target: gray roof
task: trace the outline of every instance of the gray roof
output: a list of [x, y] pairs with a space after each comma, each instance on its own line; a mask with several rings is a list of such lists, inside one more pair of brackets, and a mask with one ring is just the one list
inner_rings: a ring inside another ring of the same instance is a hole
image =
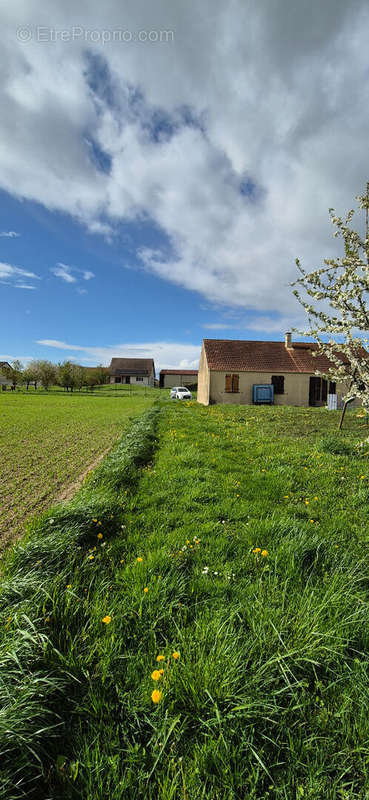
[[148, 375], [152, 373], [155, 374], [154, 359], [126, 358], [112, 358], [111, 363], [108, 371], [117, 375]]

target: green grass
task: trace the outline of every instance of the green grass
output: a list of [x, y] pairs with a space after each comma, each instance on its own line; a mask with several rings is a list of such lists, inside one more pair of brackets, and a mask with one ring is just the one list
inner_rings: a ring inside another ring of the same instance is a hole
[[[204, 407], [167, 402], [134, 421], [130, 432], [68, 506], [58, 507], [39, 520], [27, 542], [11, 552], [1, 595], [1, 683], [0, 748], [3, 753], [0, 798], [21, 798], [147, 798], [195, 800], [268, 799], [351, 800], [368, 798], [369, 721], [366, 708], [369, 694], [368, 445], [358, 446], [369, 434], [361, 418], [349, 413], [343, 435], [336, 435], [337, 413], [318, 409]], [[165, 675], [155, 684], [150, 673], [162, 664]], [[163, 692], [157, 706], [150, 699], [154, 686]]]
[[113, 397], [93, 396], [77, 393], [69, 394], [35, 393], [30, 389], [28, 393], [0, 393], [0, 412], [1, 416], [0, 439], [0, 547], [23, 532], [25, 523], [32, 515], [48, 506], [64, 488], [72, 484], [97, 457], [117, 440], [129, 423], [129, 419], [150, 406], [155, 399], [153, 395]]

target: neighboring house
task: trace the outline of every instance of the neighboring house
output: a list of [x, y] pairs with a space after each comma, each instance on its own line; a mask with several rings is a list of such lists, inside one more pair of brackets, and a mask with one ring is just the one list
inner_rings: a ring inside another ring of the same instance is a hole
[[274, 404], [279, 405], [306, 406], [326, 406], [328, 393], [338, 395], [338, 399], [348, 390], [345, 385], [326, 380], [315, 375], [315, 371], [326, 372], [331, 364], [325, 356], [313, 356], [312, 352], [317, 349], [316, 343], [300, 342], [292, 342], [291, 333], [287, 332], [283, 342], [204, 339], [202, 348], [199, 367], [197, 400], [204, 405], [215, 403], [238, 404], [253, 404], [253, 385], [262, 384], [274, 384]]
[[160, 388], [171, 388], [175, 386], [184, 386], [188, 388], [189, 386], [193, 387], [197, 386], [198, 378], [198, 370], [174, 370], [164, 369], [160, 371], [160, 378], [159, 382]]
[[129, 384], [154, 387], [155, 377], [155, 368], [153, 359], [127, 358], [112, 358], [108, 371], [110, 378], [110, 383], [114, 384]]
[[5, 390], [7, 386], [11, 386], [12, 385], [12, 381], [6, 377], [2, 370], [5, 369], [11, 369], [11, 365], [7, 362], [3, 361], [0, 361], [0, 386], [2, 390]]

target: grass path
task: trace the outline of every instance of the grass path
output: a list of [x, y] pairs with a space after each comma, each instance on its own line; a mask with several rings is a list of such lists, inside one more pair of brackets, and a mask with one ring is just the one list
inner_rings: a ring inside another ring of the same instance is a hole
[[369, 647], [368, 498], [367, 448], [355, 446], [367, 435], [362, 419], [350, 414], [344, 436], [335, 433], [336, 415], [321, 410], [199, 406], [168, 403], [135, 422], [128, 438], [102, 465], [70, 505], [52, 512], [52, 538], [44, 539], [50, 518], [43, 519], [27, 544], [15, 551], [1, 597], [4, 651], [0, 665], [7, 680], [1, 694], [7, 710], [0, 720], [0, 747], [12, 753], [13, 776], [5, 768], [1, 798], [15, 800], [23, 796], [15, 785], [24, 786], [28, 797], [47, 798], [202, 800], [265, 800], [364, 800], [368, 794], [369, 722], [366, 708], [369, 697]]

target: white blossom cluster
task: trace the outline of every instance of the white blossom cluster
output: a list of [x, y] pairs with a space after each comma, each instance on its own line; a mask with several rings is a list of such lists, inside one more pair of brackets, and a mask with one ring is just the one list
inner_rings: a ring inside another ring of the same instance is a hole
[[[324, 267], [308, 272], [303, 269], [298, 258], [296, 263], [301, 275], [291, 286], [295, 287], [293, 293], [305, 310], [309, 320], [309, 330], [299, 331], [301, 335], [312, 337], [319, 344], [313, 355], [325, 355], [332, 367], [325, 373], [315, 372], [331, 380], [343, 383], [348, 387], [343, 399], [349, 401], [356, 397], [360, 398], [364, 406], [369, 407], [369, 355], [367, 348], [369, 325], [369, 240], [367, 231], [364, 239], [349, 226], [355, 211], [351, 209], [344, 220], [330, 209], [331, 220], [336, 229], [333, 236], [342, 238], [344, 247], [344, 256], [340, 258], [324, 259]], [[368, 213], [369, 203], [369, 195], [357, 197], [360, 208]]]

